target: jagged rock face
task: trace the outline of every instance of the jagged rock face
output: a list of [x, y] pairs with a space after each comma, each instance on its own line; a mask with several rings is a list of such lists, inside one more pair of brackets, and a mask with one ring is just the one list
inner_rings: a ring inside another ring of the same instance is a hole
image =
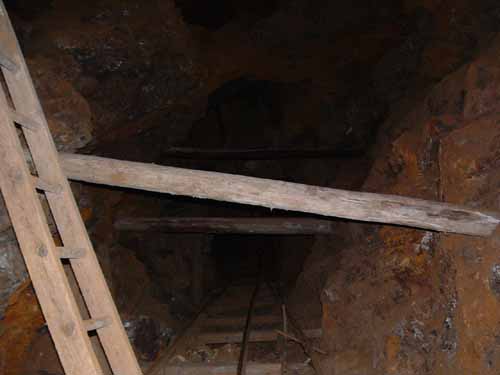
[[[439, 374], [468, 373], [494, 374], [498, 372], [498, 265], [498, 234], [488, 238], [447, 235], [409, 229], [363, 225], [360, 237], [358, 229], [342, 246], [329, 245], [341, 253], [334, 260], [322, 295], [324, 342], [332, 356], [324, 361], [325, 370], [335, 374]], [[364, 185], [364, 189], [445, 201], [498, 212], [500, 208], [498, 197], [499, 174], [498, 169], [498, 101], [494, 81], [500, 45], [496, 40], [488, 51], [469, 65], [457, 71], [429, 90], [422, 100], [413, 103], [405, 116], [395, 113], [396, 121], [389, 119], [382, 128], [389, 134], [386, 147], [379, 145], [381, 153]], [[308, 268], [312, 275], [320, 263], [313, 262]], [[316, 262], [324, 262], [327, 258], [321, 257]], [[319, 248], [329, 247], [323, 243]]]
[[2, 250], [0, 254], [0, 318], [4, 317], [5, 310], [10, 296], [22, 283], [27, 277], [27, 272], [14, 235], [11, 230], [3, 232], [0, 236], [0, 246]]
[[[71, 83], [63, 77], [70, 75], [74, 68], [70, 59], [63, 62], [42, 58], [36, 58], [27, 60], [38, 93], [46, 114], [49, 126], [59, 151], [73, 152], [87, 145], [92, 140], [92, 124], [90, 108], [86, 100], [82, 97]], [[8, 302], [8, 298], [27, 277], [27, 272], [14, 234], [11, 228], [10, 220], [2, 197], [0, 205], [0, 246], [2, 250], [0, 257], [0, 319], [4, 315], [6, 306]], [[41, 197], [44, 209], [48, 211], [48, 207], [45, 199]], [[51, 219], [49, 224], [54, 231], [55, 227]], [[61, 71], [65, 71], [67, 75], [60, 75]], [[25, 154], [29, 157], [29, 153]]]
[[70, 72], [79, 68], [75, 67], [75, 62], [68, 58], [61, 61], [56, 61], [42, 57], [38, 57], [27, 61], [28, 66], [38, 94], [47, 117], [48, 124], [55, 142], [59, 151], [70, 152], [80, 149], [87, 145], [92, 139], [93, 127], [92, 118], [92, 114], [88, 103], [72, 84], [71, 82], [61, 76], [61, 71]]
[[[163, 162], [161, 152], [164, 147], [184, 144], [211, 147], [321, 146], [354, 148], [363, 151], [373, 148], [374, 163], [365, 155], [353, 160], [291, 161], [277, 165], [266, 161], [226, 163], [178, 164], [337, 187], [354, 188], [469, 204], [498, 210], [495, 194], [498, 141], [495, 117], [489, 115], [498, 109], [498, 43], [473, 64], [460, 68], [498, 32], [498, 4], [494, 1], [411, 1], [399, 2], [268, 1], [239, 7], [233, 2], [220, 1], [221, 10], [210, 19], [189, 0], [145, 1], [52, 1], [48, 7], [33, 6], [33, 0], [6, 2], [13, 9], [14, 22], [59, 151], [81, 151], [134, 160]], [[318, 239], [298, 281], [299, 303], [308, 307], [307, 314], [322, 315], [329, 355], [324, 367], [333, 374], [445, 374], [465, 370], [495, 373], [497, 357], [496, 330], [499, 275], [493, 242], [440, 236], [422, 231], [374, 226], [339, 225], [338, 237]], [[146, 215], [175, 212], [180, 207], [169, 200], [140, 199], [132, 194], [85, 188], [78, 200], [93, 239], [100, 244], [96, 250], [121, 312], [129, 322], [146, 322], [140, 331], [158, 336], [175, 327], [171, 315], [185, 315], [189, 309], [179, 296], [190, 286], [187, 276], [174, 278], [176, 270], [188, 274], [190, 258], [179, 249], [205, 246], [200, 238], [158, 240], [152, 246], [143, 239], [121, 239], [113, 233], [112, 221], [123, 204], [131, 207], [129, 214]], [[0, 206], [0, 317], [15, 289], [27, 278], [4, 208]], [[232, 96], [216, 99], [223, 85], [243, 79], [252, 82], [254, 103]], [[239, 212], [233, 208], [216, 209], [202, 204], [183, 202], [185, 213]], [[143, 359], [151, 360], [158, 348], [139, 344], [138, 352]], [[212, 106], [218, 106], [226, 123], [225, 136], [221, 133]], [[301, 263], [310, 240], [301, 247], [283, 242], [283, 247], [304, 251], [293, 262]], [[12, 343], [16, 351], [23, 352], [30, 340]], [[33, 307], [34, 297], [19, 302]], [[134, 249], [116, 246], [117, 242], [133, 245]], [[311, 304], [303, 304], [307, 296], [316, 296]], [[42, 322], [39, 310], [32, 322]], [[121, 278], [128, 273], [136, 275], [131, 280]], [[481, 143], [467, 142], [477, 136]]]

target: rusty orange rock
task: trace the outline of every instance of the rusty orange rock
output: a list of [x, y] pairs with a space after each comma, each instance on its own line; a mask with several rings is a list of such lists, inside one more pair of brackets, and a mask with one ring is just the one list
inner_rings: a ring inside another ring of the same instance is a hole
[[44, 325], [44, 319], [30, 281], [28, 280], [11, 296], [4, 320], [0, 321], [0, 372], [5, 375], [17, 375], [22, 373], [26, 353], [29, 347], [36, 336], [38, 331]]

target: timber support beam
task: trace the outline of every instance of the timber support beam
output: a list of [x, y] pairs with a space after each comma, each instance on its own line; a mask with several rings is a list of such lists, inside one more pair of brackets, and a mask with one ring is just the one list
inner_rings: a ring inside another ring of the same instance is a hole
[[252, 234], [275, 235], [300, 235], [329, 234], [333, 233], [334, 222], [326, 220], [322, 220], [311, 218], [263, 217], [162, 217], [160, 218], [124, 218], [116, 221], [114, 224], [115, 229], [123, 231], [148, 232], [191, 233], [232, 234]]
[[400, 196], [342, 190], [245, 176], [170, 167], [91, 156], [71, 154], [60, 154], [61, 163], [68, 178], [93, 183], [201, 198], [281, 209], [355, 220], [400, 225], [444, 232], [486, 236], [491, 234], [500, 222], [500, 215], [461, 206]]

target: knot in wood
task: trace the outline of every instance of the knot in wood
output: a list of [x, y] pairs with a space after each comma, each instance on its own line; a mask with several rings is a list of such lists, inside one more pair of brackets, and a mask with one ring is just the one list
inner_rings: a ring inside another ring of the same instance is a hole
[[39, 256], [43, 258], [47, 256], [48, 255], [48, 251], [45, 245], [44, 246], [43, 244], [39, 246], [37, 252]]
[[62, 330], [64, 334], [66, 337], [70, 337], [74, 334], [75, 330], [75, 324], [72, 322], [68, 322], [62, 326]]

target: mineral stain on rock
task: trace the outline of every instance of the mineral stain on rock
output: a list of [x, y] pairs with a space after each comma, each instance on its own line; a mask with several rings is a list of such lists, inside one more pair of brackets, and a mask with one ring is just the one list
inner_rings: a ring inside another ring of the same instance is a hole
[[[482, 210], [498, 210], [499, 123], [500, 51], [499, 3], [494, 1], [314, 1], [198, 2], [190, 0], [140, 1], [51, 1], [43, 6], [35, 0], [6, 1], [59, 150], [191, 168], [252, 175], [315, 185], [398, 195], [474, 206]], [[497, 327], [500, 317], [500, 264], [496, 263], [498, 248], [490, 242], [405, 228], [332, 220], [334, 234], [317, 236], [264, 237], [117, 233], [112, 222], [121, 217], [280, 216], [279, 212], [84, 185], [73, 184], [102, 268], [141, 364], [146, 368], [199, 308], [191, 297], [196, 250], [201, 252], [202, 288], [206, 295], [222, 281], [251, 276], [256, 266], [255, 249], [266, 249], [269, 276], [281, 281], [289, 292], [288, 298], [301, 323], [323, 327], [322, 340], [316, 344], [328, 353], [322, 359], [327, 375], [412, 375], [499, 374]], [[38, 331], [44, 322], [27, 275], [5, 208], [0, 206], [0, 329], [0, 373], [8, 362], [6, 375], [58, 374], [56, 355], [49, 336]], [[313, 149], [356, 150], [356, 155], [275, 160], [181, 160], [164, 156], [162, 151], [172, 147], [227, 150], [264, 149]], [[257, 347], [258, 359], [275, 357], [274, 348]], [[438, 213], [456, 221], [469, 218], [450, 210]], [[302, 359], [300, 348], [291, 359]]]

